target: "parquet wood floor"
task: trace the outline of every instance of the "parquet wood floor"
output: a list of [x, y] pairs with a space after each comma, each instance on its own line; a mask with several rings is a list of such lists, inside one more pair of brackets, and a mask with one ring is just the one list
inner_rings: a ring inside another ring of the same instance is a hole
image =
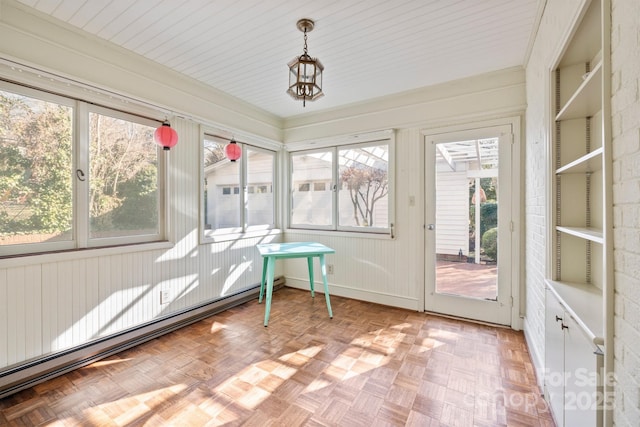
[[308, 292], [285, 287], [275, 293], [268, 329], [262, 326], [264, 306], [252, 301], [91, 365], [0, 400], [0, 424], [15, 426], [49, 425], [53, 426], [299, 426], [554, 426], [537, 384], [522, 333], [400, 309], [332, 296], [334, 319], [328, 319], [323, 297], [311, 299]]

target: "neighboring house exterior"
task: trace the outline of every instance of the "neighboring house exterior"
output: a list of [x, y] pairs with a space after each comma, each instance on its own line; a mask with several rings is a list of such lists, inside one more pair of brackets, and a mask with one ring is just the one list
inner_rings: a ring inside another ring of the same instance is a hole
[[225, 159], [204, 168], [205, 200], [206, 209], [204, 213], [206, 229], [215, 230], [239, 227], [240, 211], [240, 191], [246, 191], [248, 208], [247, 213], [247, 222], [253, 225], [267, 225], [272, 226], [274, 221], [274, 186], [272, 181], [273, 171], [273, 158], [254, 151], [248, 151], [251, 158], [251, 182], [246, 184], [246, 189], [242, 189], [239, 181], [238, 164]]

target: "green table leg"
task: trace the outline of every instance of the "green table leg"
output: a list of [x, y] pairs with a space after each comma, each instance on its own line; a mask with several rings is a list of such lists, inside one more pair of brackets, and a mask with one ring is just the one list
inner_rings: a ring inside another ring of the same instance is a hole
[[309, 278], [310, 282], [310, 287], [312, 299], [315, 295], [314, 290], [314, 281], [313, 262], [313, 258], [314, 257], [311, 256], [307, 257], [308, 265]]
[[332, 310], [330, 302], [330, 299], [327, 278], [326, 271], [325, 258], [324, 254], [320, 254], [319, 257], [320, 264], [323, 281], [325, 297], [329, 316], [331, 318], [333, 317]]
[[270, 313], [270, 308], [271, 304], [273, 287], [274, 275], [275, 257], [268, 257], [267, 268], [267, 274], [266, 272], [267, 277], [266, 292], [266, 304], [265, 311], [264, 326], [267, 327]]
[[265, 285], [265, 279], [267, 267], [267, 257], [264, 257], [263, 259], [262, 276], [260, 285], [259, 300], [258, 302], [261, 303], [263, 298], [264, 291]]

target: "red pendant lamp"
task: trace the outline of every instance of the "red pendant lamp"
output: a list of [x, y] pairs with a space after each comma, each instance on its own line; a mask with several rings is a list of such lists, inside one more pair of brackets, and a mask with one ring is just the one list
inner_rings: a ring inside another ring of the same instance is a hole
[[237, 160], [241, 157], [241, 150], [240, 146], [236, 143], [236, 141], [232, 139], [225, 147], [225, 154], [226, 156], [231, 162], [235, 162]]
[[178, 136], [176, 130], [172, 129], [168, 121], [164, 121], [162, 125], [155, 130], [154, 134], [154, 138], [157, 144], [163, 147], [164, 150], [169, 150], [177, 144], [178, 140]]

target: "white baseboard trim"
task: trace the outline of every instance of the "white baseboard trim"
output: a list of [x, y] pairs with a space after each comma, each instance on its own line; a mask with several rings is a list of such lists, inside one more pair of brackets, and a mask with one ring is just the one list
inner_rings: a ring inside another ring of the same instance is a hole
[[[400, 308], [418, 311], [424, 311], [419, 309], [419, 302], [417, 298], [413, 298], [394, 295], [386, 293], [377, 292], [352, 288], [345, 286], [328, 283], [330, 295], [334, 295], [349, 298]], [[286, 286], [300, 289], [309, 290], [309, 283], [308, 278], [303, 279], [290, 277], [286, 276]], [[315, 291], [324, 294], [324, 285], [320, 282], [314, 282]]]

